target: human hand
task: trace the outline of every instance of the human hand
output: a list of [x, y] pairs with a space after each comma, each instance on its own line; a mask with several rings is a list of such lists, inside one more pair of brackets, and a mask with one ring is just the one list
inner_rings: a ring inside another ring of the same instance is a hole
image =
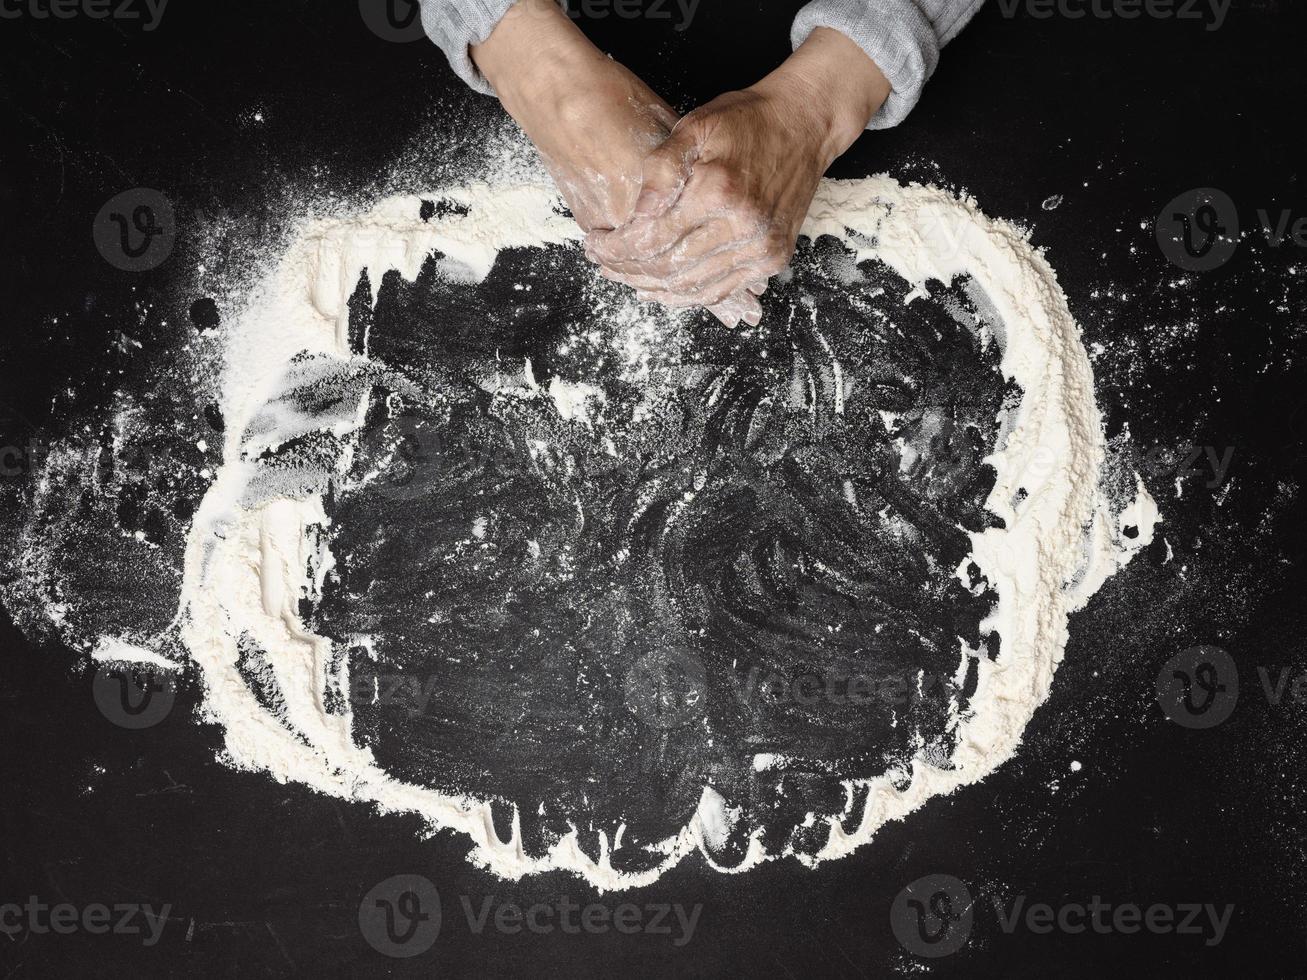
[[505, 108], [532, 140], [582, 229], [613, 228], [630, 216], [638, 190], [641, 159], [661, 142], [679, 117], [671, 107], [631, 72], [599, 51], [576, 27], [553, 0], [522, 0], [511, 7], [485, 42], [472, 48], [472, 58], [492, 85]]
[[650, 154], [642, 167], [642, 186], [631, 221], [613, 231], [596, 230], [588, 236], [587, 251], [609, 277], [637, 288], [638, 296], [673, 306], [712, 306], [742, 288], [761, 295], [767, 278], [786, 267], [819, 181], [832, 162], [851, 145], [889, 94], [891, 88], [873, 61], [856, 44], [834, 30], [818, 29], [782, 66], [753, 87], [721, 96], [680, 120], [669, 139]]
[[[554, 0], [518, 0], [484, 43], [473, 47], [472, 58], [491, 83], [504, 106], [532, 140], [583, 232], [619, 227], [631, 217], [640, 190], [642, 167], [647, 155], [665, 140], [679, 117], [669, 105], [632, 72], [597, 49], [569, 19]], [[755, 297], [742, 290], [732, 297], [724, 293], [715, 311], [723, 320], [758, 319], [762, 310]]]

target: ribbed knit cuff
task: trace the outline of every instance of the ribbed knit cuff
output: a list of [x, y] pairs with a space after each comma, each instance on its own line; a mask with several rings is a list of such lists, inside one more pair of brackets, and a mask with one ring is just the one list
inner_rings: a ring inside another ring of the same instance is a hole
[[889, 128], [903, 120], [917, 103], [925, 84], [938, 63], [940, 45], [935, 28], [913, 0], [814, 0], [800, 11], [793, 24], [791, 34], [792, 46], [797, 49], [817, 27], [826, 27], [839, 31], [859, 45], [876, 64], [891, 85], [892, 91], [884, 105], [867, 123], [869, 129]]
[[472, 88], [487, 95], [494, 95], [493, 88], [472, 62], [469, 46], [483, 43], [516, 0], [422, 0], [421, 12], [424, 29], [430, 38], [442, 49], [454, 71]]

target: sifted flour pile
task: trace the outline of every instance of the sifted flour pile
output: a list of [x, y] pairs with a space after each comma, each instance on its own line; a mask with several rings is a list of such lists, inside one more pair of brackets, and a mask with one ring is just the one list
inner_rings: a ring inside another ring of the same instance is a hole
[[[773, 842], [761, 829], [742, 826], [738, 809], [712, 785], [703, 785], [697, 810], [674, 835], [645, 843], [624, 842], [625, 825], [597, 829], [599, 848], [582, 847], [583, 813], [542, 849], [524, 845], [517, 812], [511, 835], [497, 832], [491, 800], [398, 778], [358, 739], [349, 691], [357, 660], [310, 626], [306, 615], [339, 576], [331, 515], [340, 487], [374, 478], [352, 476], [375, 385], [384, 381], [405, 397], [355, 314], [373, 306], [386, 273], [415, 281], [434, 252], [443, 276], [454, 282], [482, 283], [504, 253], [522, 249], [573, 248], [581, 235], [548, 187], [471, 185], [443, 192], [435, 214], [416, 198], [391, 198], [360, 217], [307, 224], [272, 273], [253, 291], [228, 339], [222, 410], [227, 422], [222, 466], [194, 517], [187, 545], [180, 614], [185, 645], [205, 677], [207, 715], [223, 726], [229, 762], [388, 811], [418, 813], [434, 828], [464, 833], [473, 844], [472, 859], [505, 878], [565, 868], [604, 890], [647, 884], [696, 849], [719, 870], [741, 871], [786, 853], [810, 863], [848, 855], [890, 820], [901, 819], [930, 798], [976, 782], [1012, 756], [1035, 709], [1044, 701], [1066, 644], [1068, 616], [1151, 537], [1158, 513], [1140, 482], [1135, 500], [1114, 506], [1099, 487], [1105, 448], [1089, 360], [1053, 271], [1019, 231], [942, 190], [874, 179], [823, 182], [802, 233], [839, 239], [857, 264], [877, 263], [911, 285], [909, 305], [961, 281], [1001, 353], [1000, 370], [1021, 396], [999, 413], [997, 441], [986, 460], [996, 475], [985, 502], [990, 525], [966, 531], [970, 552], [954, 573], [967, 593], [996, 596], [976, 644], [957, 638], [957, 685], [968, 677], [968, 696], [952, 698], [946, 743], [924, 744], [906, 763], [879, 774], [844, 777], [845, 805], [831, 813], [814, 806], [806, 821], [827, 831], [813, 849]], [[527, 358], [477, 382], [489, 398], [548, 399], [558, 419], [603, 434], [604, 391], [584, 378], [537, 380]], [[628, 381], [650, 387], [650, 352], [660, 341], [631, 308], [594, 311], [594, 317], [626, 317], [617, 353]], [[832, 414], [841, 415], [854, 389], [853, 372], [817, 332], [829, 361], [808, 380], [795, 376], [796, 404], [815, 404], [821, 383], [831, 388]], [[309, 410], [286, 392], [305, 390], [329, 375], [334, 396]], [[316, 464], [269, 469], [264, 462], [291, 444]], [[759, 752], [754, 768], [784, 770], [802, 760]], [[748, 839], [729, 862], [722, 859], [724, 842], [741, 826]], [[374, 638], [360, 633], [347, 646], [366, 657]], [[647, 859], [633, 866], [618, 856], [637, 847]], [[468, 533], [477, 542], [488, 535], [484, 517]]]

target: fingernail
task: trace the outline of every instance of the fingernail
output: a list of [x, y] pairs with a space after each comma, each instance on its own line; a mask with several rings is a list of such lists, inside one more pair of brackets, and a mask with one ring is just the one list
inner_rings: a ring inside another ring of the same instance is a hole
[[744, 316], [744, 321], [751, 326], [756, 326], [760, 323], [761, 315], [759, 312], [749, 311]]

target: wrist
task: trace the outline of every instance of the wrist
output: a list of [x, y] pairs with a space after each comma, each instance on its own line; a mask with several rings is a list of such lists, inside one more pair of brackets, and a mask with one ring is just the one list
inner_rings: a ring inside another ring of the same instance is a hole
[[795, 118], [811, 119], [814, 150], [824, 171], [854, 143], [889, 96], [892, 88], [875, 62], [852, 40], [831, 28], [818, 28], [783, 64], [751, 89], [770, 99], [778, 99], [791, 105]]
[[585, 93], [589, 82], [602, 63], [607, 60], [566, 15], [555, 0], [519, 0], [507, 12], [484, 42], [471, 48], [472, 60], [488, 80], [507, 111], [520, 122], [528, 115], [553, 113]]

